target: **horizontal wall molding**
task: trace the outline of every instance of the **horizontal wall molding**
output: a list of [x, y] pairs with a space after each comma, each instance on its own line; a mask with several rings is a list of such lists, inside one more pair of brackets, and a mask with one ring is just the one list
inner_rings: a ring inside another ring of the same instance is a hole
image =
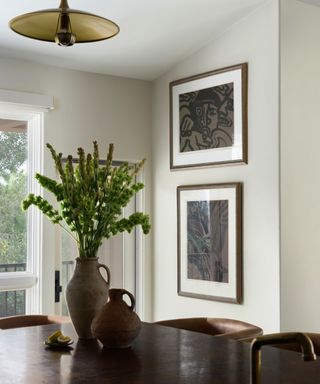
[[7, 104], [18, 105], [45, 111], [48, 111], [54, 108], [54, 100], [53, 96], [38, 94], [8, 90], [0, 89], [0, 104], [5, 103]]

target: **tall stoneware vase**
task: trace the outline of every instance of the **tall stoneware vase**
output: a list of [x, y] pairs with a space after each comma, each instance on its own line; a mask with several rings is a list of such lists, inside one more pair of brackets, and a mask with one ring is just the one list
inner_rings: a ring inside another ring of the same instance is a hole
[[[110, 271], [107, 266], [98, 262], [98, 258], [77, 258], [74, 273], [72, 277], [67, 285], [65, 295], [70, 316], [75, 329], [80, 339], [92, 339], [94, 337], [91, 331], [91, 323], [93, 319], [108, 299], [109, 288], [110, 284]], [[107, 274], [107, 282], [100, 273], [100, 268], [105, 269]]]

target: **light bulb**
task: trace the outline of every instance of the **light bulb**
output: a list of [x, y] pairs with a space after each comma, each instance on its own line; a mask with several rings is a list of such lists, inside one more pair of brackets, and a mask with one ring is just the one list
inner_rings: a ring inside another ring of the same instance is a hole
[[73, 33], [69, 32], [57, 32], [55, 36], [55, 42], [60, 46], [65, 46], [65, 47], [74, 45], [74, 44], [76, 41], [76, 37]]
[[72, 33], [72, 29], [69, 16], [68, 13], [67, 13], [62, 12], [59, 16], [58, 24], [56, 33], [55, 38], [55, 42], [60, 46], [65, 46], [65, 47], [74, 45], [76, 41], [76, 35]]

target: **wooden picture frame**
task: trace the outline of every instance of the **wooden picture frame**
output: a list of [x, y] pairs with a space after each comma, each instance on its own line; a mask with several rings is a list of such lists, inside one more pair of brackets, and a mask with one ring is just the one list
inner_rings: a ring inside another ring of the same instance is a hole
[[178, 249], [178, 294], [182, 296], [240, 304], [242, 300], [242, 183], [209, 184], [177, 187]]
[[247, 163], [247, 100], [248, 78], [248, 63], [244, 63], [232, 66], [181, 79], [170, 83], [170, 170], [184, 168], [233, 164], [237, 163], [242, 164]]

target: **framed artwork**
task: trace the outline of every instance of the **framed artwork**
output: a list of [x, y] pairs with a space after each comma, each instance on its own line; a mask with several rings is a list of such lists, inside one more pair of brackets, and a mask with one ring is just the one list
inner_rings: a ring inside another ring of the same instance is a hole
[[175, 81], [170, 83], [170, 169], [206, 166], [221, 165], [236, 163], [247, 163], [247, 81], [248, 67], [247, 63], [228, 67]]
[[177, 187], [178, 227], [178, 295], [234, 303], [241, 303], [242, 299], [242, 183], [227, 183], [225, 184], [215, 184], [188, 186], [181, 186]]

